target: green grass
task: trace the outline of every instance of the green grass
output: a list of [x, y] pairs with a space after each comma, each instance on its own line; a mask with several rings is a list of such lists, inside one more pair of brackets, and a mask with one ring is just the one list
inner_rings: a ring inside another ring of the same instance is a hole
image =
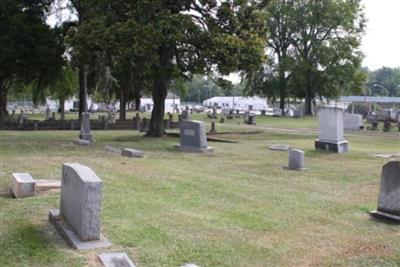
[[[92, 168], [104, 182], [104, 193], [102, 215], [102, 233], [113, 242], [113, 248], [82, 252], [71, 250], [47, 220], [48, 210], [59, 207], [59, 194], [53, 193], [17, 200], [0, 195], [0, 266], [97, 266], [96, 254], [108, 251], [125, 251], [140, 266], [179, 266], [191, 262], [204, 266], [400, 266], [400, 226], [381, 223], [369, 219], [367, 212], [376, 208], [381, 168], [388, 160], [370, 156], [376, 153], [398, 153], [400, 149], [399, 136], [391, 134], [374, 137], [354, 134], [349, 137], [351, 152], [344, 155], [331, 154], [313, 151], [314, 136], [288, 133], [268, 132], [244, 135], [237, 132], [254, 129], [230, 120], [223, 130], [237, 131], [216, 137], [238, 141], [238, 144], [210, 143], [215, 149], [215, 154], [209, 155], [180, 153], [172, 147], [180, 141], [176, 138], [148, 139], [133, 131], [93, 131], [96, 142], [92, 147], [77, 147], [71, 142], [78, 135], [78, 131], [26, 132], [4, 131], [0, 133], [1, 170], [0, 187], [3, 192], [9, 185], [11, 172], [28, 172], [38, 179], [60, 179], [61, 165], [66, 162], [78, 162]], [[287, 165], [287, 153], [270, 151], [267, 147], [273, 143], [287, 143], [305, 151], [307, 170], [300, 172], [283, 170], [282, 166]], [[315, 128], [316, 120], [308, 117], [304, 121], [282, 118], [257, 118], [257, 126], [283, 128]], [[145, 159], [130, 159], [106, 153], [102, 150], [105, 144], [142, 149], [147, 153]], [[205, 115], [195, 115], [194, 118], [202, 119]], [[219, 123], [216, 130], [223, 128]]]

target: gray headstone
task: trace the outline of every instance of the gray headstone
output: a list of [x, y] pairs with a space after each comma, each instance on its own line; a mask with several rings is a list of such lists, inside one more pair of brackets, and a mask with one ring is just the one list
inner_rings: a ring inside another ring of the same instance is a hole
[[344, 140], [344, 126], [343, 121], [344, 113], [344, 109], [339, 107], [321, 107], [318, 112], [319, 120], [319, 138], [315, 142], [315, 149], [325, 150], [338, 153], [344, 153], [349, 151], [348, 141]]
[[144, 156], [144, 152], [139, 150], [126, 148], [121, 150], [121, 155], [126, 157], [135, 158], [143, 158]]
[[186, 120], [190, 119], [189, 116], [189, 111], [186, 109], [182, 111], [182, 120]]
[[34, 179], [33, 179], [29, 173], [13, 173], [12, 176], [12, 189], [13, 195], [17, 198], [21, 198], [25, 197], [34, 196], [36, 188], [35, 189], [36, 184]]
[[335, 142], [344, 140], [343, 122], [344, 110], [337, 107], [321, 107], [318, 112], [319, 118], [319, 140], [324, 141], [330, 141]]
[[83, 114], [82, 112], [81, 132], [79, 138], [83, 140], [87, 140], [88, 141], [93, 142], [93, 138], [91, 132], [90, 117], [90, 113], [86, 112], [84, 112]]
[[180, 267], [199, 267], [199, 266], [195, 264], [189, 263], [190, 264], [186, 264]]
[[358, 130], [361, 128], [363, 124], [363, 120], [362, 115], [358, 114], [346, 113], [344, 115], [344, 129], [349, 130]]
[[49, 107], [47, 107], [45, 111], [45, 118], [46, 120], [50, 120], [51, 118], [51, 111]]
[[[383, 166], [381, 178], [380, 189], [378, 203], [378, 209], [375, 213], [376, 215], [396, 220], [400, 222], [400, 161], [392, 161]], [[374, 212], [371, 213], [374, 215]]]
[[94, 172], [89, 167], [75, 163], [71, 163], [69, 164], [63, 164], [62, 173], [60, 204], [60, 214], [67, 222], [82, 241], [99, 240], [100, 238], [100, 218], [102, 194], [102, 182]]
[[289, 162], [288, 167], [289, 169], [298, 170], [303, 170], [304, 168], [304, 152], [301, 150], [295, 149], [293, 149], [289, 151]]
[[129, 258], [126, 253], [103, 253], [99, 255], [99, 257], [102, 263], [105, 267], [134, 267], [136, 266]]
[[210, 147], [208, 147], [207, 140], [206, 131], [204, 122], [200, 121], [188, 120], [183, 120], [180, 124], [180, 149], [189, 152], [212, 152], [213, 149]]
[[110, 145], [105, 145], [104, 150], [104, 151], [115, 154], [119, 154], [121, 153], [121, 149], [115, 148]]

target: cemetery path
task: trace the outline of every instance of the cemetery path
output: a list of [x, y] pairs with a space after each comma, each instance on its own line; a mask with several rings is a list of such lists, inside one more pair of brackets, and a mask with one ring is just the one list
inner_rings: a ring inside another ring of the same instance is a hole
[[[247, 129], [260, 130], [268, 132], [272, 132], [290, 134], [300, 135], [313, 136], [318, 136], [318, 130], [310, 128], [280, 128], [263, 126], [247, 125], [237, 125], [223, 124], [219, 124], [218, 127], [223, 127], [241, 129]], [[346, 130], [345, 133], [346, 136], [366, 136], [382, 138], [387, 138], [400, 139], [400, 132], [396, 132], [368, 131], [365, 130], [355, 131]]]

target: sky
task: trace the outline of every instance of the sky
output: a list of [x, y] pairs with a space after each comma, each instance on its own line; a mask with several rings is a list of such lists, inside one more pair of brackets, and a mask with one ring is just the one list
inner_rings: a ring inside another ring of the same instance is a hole
[[[367, 20], [367, 27], [365, 35], [364, 35], [361, 48], [365, 56], [363, 64], [371, 70], [375, 70], [383, 66], [390, 67], [400, 67], [400, 54], [399, 50], [400, 46], [400, 0], [362, 0], [365, 10], [365, 16]], [[48, 24], [54, 25], [58, 19], [54, 16], [48, 18]], [[66, 19], [72, 15], [68, 12], [64, 12], [61, 19]]]
[[365, 55], [363, 65], [372, 70], [380, 68], [383, 66], [390, 67], [400, 67], [400, 54], [399, 50], [400, 46], [400, 33], [399, 29], [400, 25], [400, 0], [363, 0], [367, 22], [367, 27], [366, 34], [363, 39], [362, 46], [362, 50]]

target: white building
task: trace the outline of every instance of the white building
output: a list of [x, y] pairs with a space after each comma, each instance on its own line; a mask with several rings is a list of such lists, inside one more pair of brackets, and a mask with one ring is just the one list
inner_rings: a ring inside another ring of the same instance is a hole
[[217, 106], [218, 108], [225, 109], [231, 109], [243, 111], [248, 111], [246, 110], [254, 111], [269, 110], [266, 98], [261, 98], [256, 96], [254, 97], [231, 96], [230, 96], [220, 96], [214, 97], [203, 101], [203, 105], [209, 107]]
[[[168, 93], [168, 94], [165, 101], [165, 113], [170, 112], [172, 113], [174, 110], [176, 111], [180, 109], [180, 97], [172, 93]], [[153, 100], [151, 96], [145, 96], [141, 98], [141, 105], [140, 109], [146, 112], [150, 112], [153, 110], [154, 104]]]

